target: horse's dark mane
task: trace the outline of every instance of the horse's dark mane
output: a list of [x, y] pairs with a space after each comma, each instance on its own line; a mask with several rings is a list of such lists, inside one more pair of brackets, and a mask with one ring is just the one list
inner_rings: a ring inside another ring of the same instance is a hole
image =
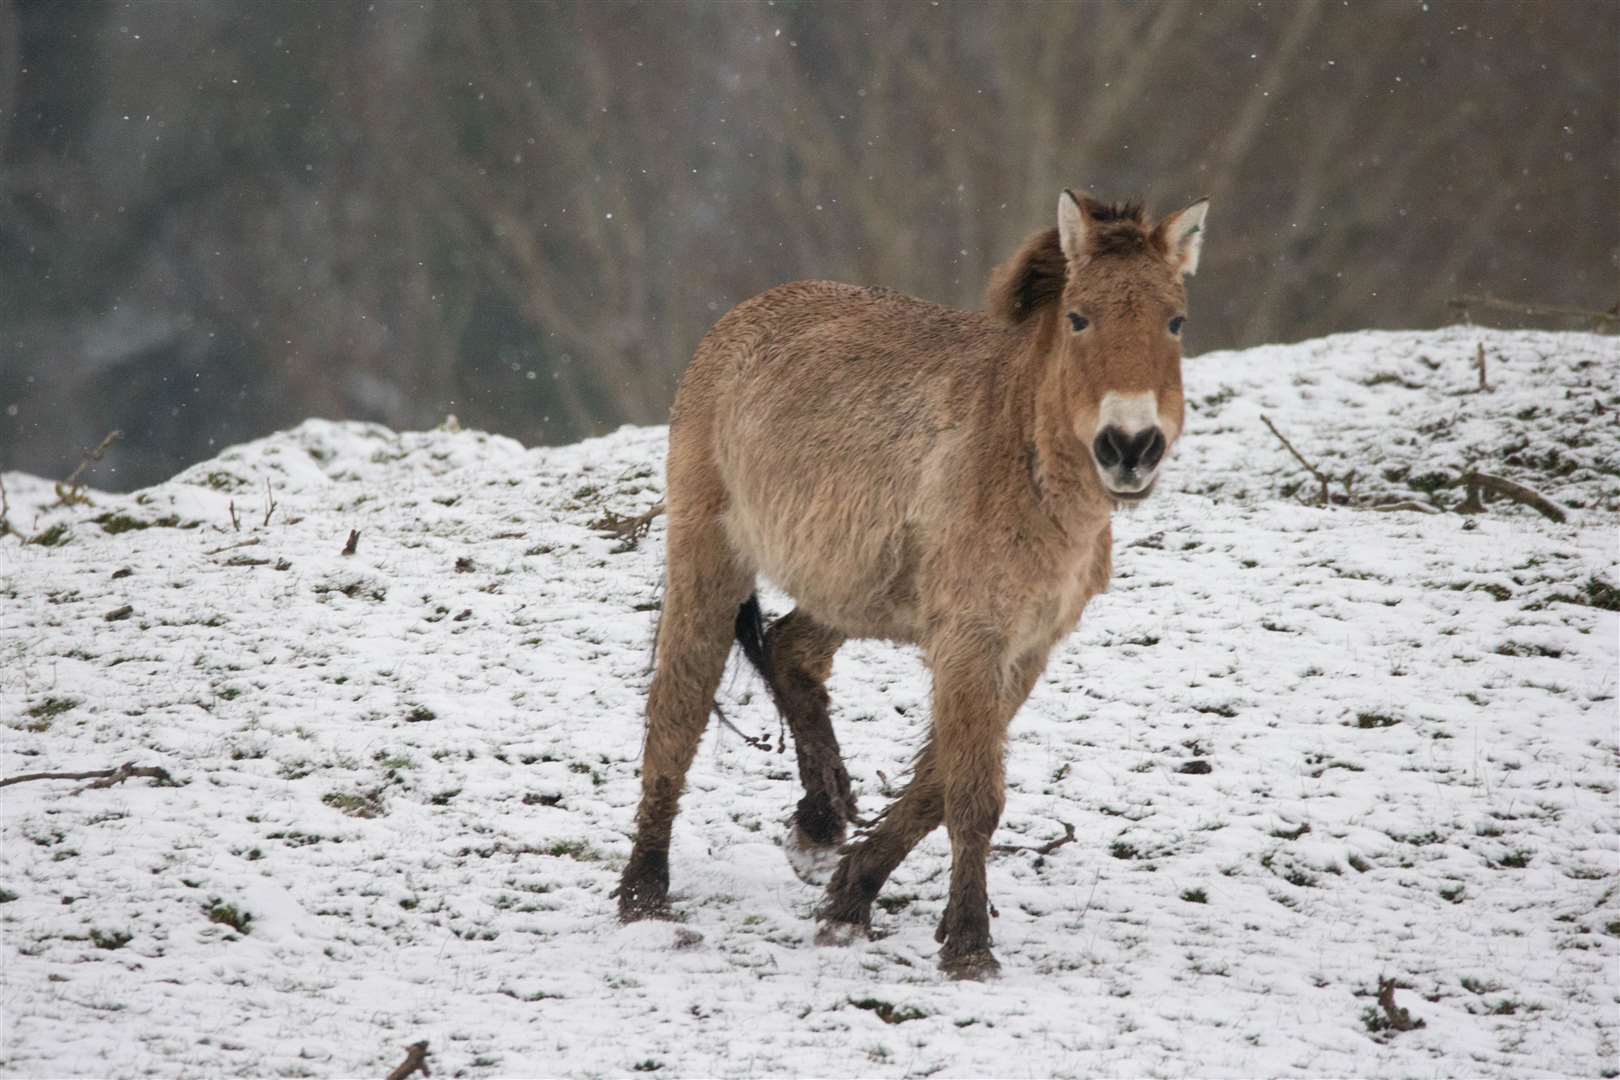
[[1095, 223], [1122, 221], [1140, 224], [1143, 222], [1144, 206], [1140, 201], [1132, 200], [1121, 203], [1106, 204], [1087, 199], [1085, 205], [1088, 217]]
[[[990, 314], [1007, 323], [1020, 324], [1061, 296], [1066, 281], [1067, 261], [1062, 251], [1058, 230], [1054, 227], [1031, 235], [1013, 256], [994, 271], [987, 288], [985, 307]], [[1102, 203], [1086, 198], [1082, 205], [1091, 226], [1091, 251], [1095, 256], [1135, 254], [1147, 250], [1151, 240], [1144, 228], [1143, 207], [1140, 202]]]
[[1007, 323], [1018, 325], [1061, 295], [1066, 279], [1066, 260], [1061, 248], [1058, 229], [1054, 227], [1037, 233], [1028, 238], [1015, 255], [997, 268], [992, 275], [986, 291], [986, 308], [990, 314]]

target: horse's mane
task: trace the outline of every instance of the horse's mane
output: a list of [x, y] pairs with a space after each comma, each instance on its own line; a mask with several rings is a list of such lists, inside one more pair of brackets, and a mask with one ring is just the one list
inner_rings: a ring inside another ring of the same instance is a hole
[[[1066, 280], [1067, 262], [1062, 250], [1058, 229], [1054, 227], [1032, 234], [1011, 258], [996, 268], [987, 285], [985, 307], [991, 315], [1007, 323], [1020, 324], [1061, 296]], [[1144, 229], [1142, 204], [1135, 202], [1108, 204], [1096, 202], [1088, 198], [1082, 204], [1090, 224], [1090, 251], [1093, 256], [1134, 254], [1146, 250], [1152, 240]]]

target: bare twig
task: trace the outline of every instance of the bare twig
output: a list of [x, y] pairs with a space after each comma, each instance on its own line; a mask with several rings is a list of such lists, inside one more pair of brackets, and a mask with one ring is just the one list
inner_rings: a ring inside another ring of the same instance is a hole
[[1042, 845], [1034, 846], [1003, 844], [993, 845], [992, 850], [999, 853], [1031, 852], [1042, 856], [1050, 854], [1058, 848], [1075, 840], [1076, 835], [1074, 826], [1066, 822], [1058, 822], [1064, 827], [1065, 835]]
[[96, 448], [84, 450], [80, 464], [66, 480], [53, 485], [60, 505], [70, 506], [89, 503], [88, 498], [82, 492], [84, 486], [80, 479], [85, 470], [93, 464], [99, 462], [113, 443], [123, 436], [123, 431], [115, 429], [107, 434]]
[[742, 731], [729, 721], [717, 701], [712, 707], [715, 714], [721, 724], [726, 728], [734, 733], [749, 745], [755, 748], [769, 752], [772, 746], [767, 736], [753, 737]]
[[425, 1039], [406, 1047], [406, 1059], [388, 1074], [386, 1080], [404, 1080], [419, 1071], [426, 1077], [431, 1077], [431, 1072], [427, 1062], [429, 1044]]
[[1266, 416], [1262, 415], [1262, 421], [1274, 435], [1292, 455], [1321, 485], [1321, 500], [1324, 507], [1330, 505], [1329, 488], [1329, 478], [1304, 458], [1296, 448], [1278, 430]]
[[1363, 509], [1380, 512], [1413, 511], [1429, 514], [1437, 514], [1441, 512], [1437, 507], [1414, 500], [1405, 500], [1367, 507], [1363, 507]]
[[0, 477], [0, 537], [15, 533], [9, 523], [9, 502], [2, 477]]
[[82, 772], [47, 772], [18, 775], [0, 780], [0, 787], [40, 780], [94, 780], [77, 791], [113, 786], [133, 777], [144, 777], [156, 780], [161, 784], [173, 784], [173, 780], [166, 770], [160, 767], [140, 767], [131, 762], [114, 768]]
[[1093, 881], [1086, 901], [1076, 918], [1077, 922], [1083, 920], [1086, 914], [1089, 912], [1100, 876], [1100, 865], [1094, 872]]
[[266, 478], [266, 491], [267, 507], [263, 521], [263, 525], [267, 527], [269, 524], [273, 513], [277, 506], [273, 496], [273, 492], [268, 475]]
[[665, 503], [661, 500], [642, 514], [626, 516], [620, 515], [613, 511], [605, 511], [602, 517], [591, 523], [591, 528], [622, 538], [624, 550], [632, 550], [649, 531], [653, 520], [665, 511]]
[[1554, 522], [1562, 523], [1567, 520], [1567, 512], [1555, 503], [1530, 488], [1496, 475], [1470, 470], [1461, 479], [1467, 490], [1467, 497], [1459, 509], [1465, 513], [1476, 513], [1484, 511], [1482, 492], [1488, 492], [1532, 508]]
[[893, 787], [889, 777], [880, 768], [875, 772], [879, 780], [879, 791], [885, 798], [896, 798], [901, 792]]
[[260, 544], [262, 540], [255, 538], [223, 546], [205, 551], [204, 554], [209, 556], [219, 554], [227, 551]]
[[359, 530], [351, 529], [345, 545], [339, 555], [348, 556], [356, 555], [360, 534]]
[[233, 527], [233, 531], [240, 531], [240, 523], [234, 503], [234, 498], [228, 504], [229, 516]]
[[1529, 316], [1551, 316], [1588, 319], [1596, 323], [1620, 324], [1620, 315], [1613, 311], [1601, 311], [1564, 305], [1513, 301], [1495, 297], [1475, 294], [1467, 294], [1447, 301], [1448, 306], [1461, 310], [1466, 314], [1470, 308], [1477, 307]]

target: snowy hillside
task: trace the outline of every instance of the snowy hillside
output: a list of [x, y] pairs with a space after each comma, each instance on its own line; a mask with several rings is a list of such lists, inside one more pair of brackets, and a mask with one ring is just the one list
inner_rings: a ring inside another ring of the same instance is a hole
[[[221, 454], [148, 491], [57, 509], [50, 482], [6, 473], [13, 536], [0, 536], [0, 777], [134, 765], [163, 768], [174, 782], [37, 780], [0, 787], [0, 1073], [7, 1075], [384, 1075], [425, 1038], [436, 1075], [504, 1075], [1614, 1075], [1620, 1063], [1620, 814], [1616, 802], [1620, 480], [1620, 346], [1613, 337], [1458, 330], [1354, 335], [1189, 360], [1189, 429], [1159, 496], [1116, 517], [1116, 582], [1060, 651], [1013, 727], [1003, 846], [1063, 845], [994, 855], [989, 871], [1001, 980], [951, 983], [936, 971], [933, 931], [946, 899], [948, 852], [942, 832], [920, 845], [879, 900], [875, 940], [836, 950], [811, 944], [818, 891], [796, 879], [778, 845], [797, 793], [791, 758], [712, 728], [694, 770], [671, 852], [674, 900], [685, 922], [618, 925], [609, 895], [627, 853], [663, 524], [635, 546], [593, 527], [605, 514], [643, 511], [661, 496], [663, 430], [630, 430], [574, 447], [532, 450], [484, 433], [315, 422]], [[854, 642], [836, 660], [833, 716], [865, 812], [901, 782], [927, 719], [927, 679], [914, 651]], [[1530, 485], [1569, 511], [1562, 525], [1509, 501], [1458, 515], [1468, 467]], [[732, 723], [775, 742], [779, 726], [757, 681], [740, 669], [721, 690]], [[1341, 505], [1313, 506], [1319, 488], [1259, 420], [1263, 413], [1327, 476]], [[1447, 508], [1434, 514], [1364, 508], [1409, 498]], [[1484, 341], [1491, 392], [1479, 392], [1475, 344]]]

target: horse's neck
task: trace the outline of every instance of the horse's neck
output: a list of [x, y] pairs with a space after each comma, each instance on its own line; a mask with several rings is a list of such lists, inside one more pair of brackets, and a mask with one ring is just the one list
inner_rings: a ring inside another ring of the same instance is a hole
[[1057, 411], [1062, 395], [1042, 392], [1041, 381], [1056, 377], [1044, 356], [1029, 365], [1031, 385], [1018, 396], [1026, 403], [1022, 424], [1030, 451], [1030, 478], [1037, 501], [1056, 526], [1077, 539], [1106, 523], [1113, 505], [1101, 485], [1088, 448], [1074, 432], [1071, 418]]

